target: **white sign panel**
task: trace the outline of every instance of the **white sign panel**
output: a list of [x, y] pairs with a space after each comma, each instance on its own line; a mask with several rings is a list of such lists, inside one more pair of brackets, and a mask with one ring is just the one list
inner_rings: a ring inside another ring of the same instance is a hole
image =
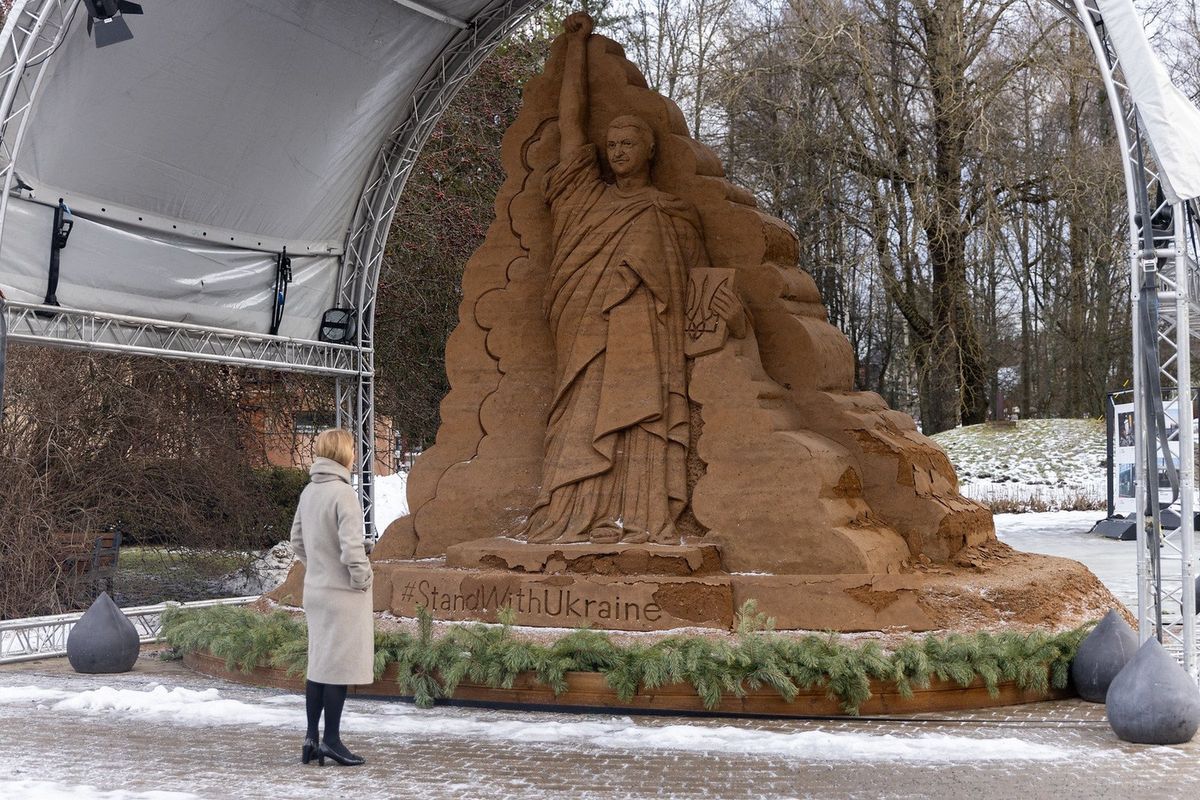
[[[1117, 515], [1126, 516], [1136, 513], [1136, 495], [1134, 403], [1114, 404], [1113, 422], [1114, 430], [1108, 432], [1113, 442], [1113, 469], [1111, 475], [1113, 485], [1114, 511]], [[1167, 427], [1168, 444], [1177, 468], [1179, 459], [1178, 426], [1178, 409], [1168, 405], [1164, 410]], [[1171, 484], [1164, 459], [1160, 455], [1157, 459], [1157, 470], [1160, 501], [1164, 506], [1172, 501]]]

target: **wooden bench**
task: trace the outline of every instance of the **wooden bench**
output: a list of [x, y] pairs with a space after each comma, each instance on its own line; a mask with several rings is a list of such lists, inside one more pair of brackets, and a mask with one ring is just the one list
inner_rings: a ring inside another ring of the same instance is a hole
[[78, 585], [88, 587], [90, 595], [98, 592], [101, 585], [111, 594], [113, 590], [113, 584], [119, 561], [119, 554], [122, 537], [118, 530], [98, 532], [61, 532], [58, 537], [58, 562], [64, 575], [74, 580]]

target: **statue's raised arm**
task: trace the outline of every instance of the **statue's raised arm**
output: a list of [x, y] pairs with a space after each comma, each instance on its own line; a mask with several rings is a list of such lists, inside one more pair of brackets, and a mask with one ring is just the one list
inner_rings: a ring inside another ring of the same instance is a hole
[[564, 159], [587, 142], [586, 117], [588, 103], [587, 90], [587, 42], [594, 25], [592, 18], [584, 12], [578, 12], [569, 16], [564, 22], [564, 30], [569, 38], [559, 101], [560, 155]]

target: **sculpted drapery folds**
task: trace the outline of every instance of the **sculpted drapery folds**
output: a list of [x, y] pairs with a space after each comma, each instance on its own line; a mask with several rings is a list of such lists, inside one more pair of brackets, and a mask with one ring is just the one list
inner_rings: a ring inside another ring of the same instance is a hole
[[548, 426], [541, 493], [522, 535], [531, 542], [632, 542], [679, 543], [675, 523], [687, 502], [686, 456], [689, 437], [684, 340], [684, 301], [689, 269], [708, 266], [698, 214], [689, 204], [654, 188], [649, 179], [655, 144], [651, 126], [636, 117], [618, 117], [609, 124], [605, 155], [616, 182], [604, 182], [595, 146], [586, 140], [586, 44], [592, 20], [578, 13], [566, 21], [569, 43], [560, 101], [560, 161], [545, 177], [544, 194], [551, 211], [553, 256], [546, 298], [546, 312], [556, 352], [556, 384]]

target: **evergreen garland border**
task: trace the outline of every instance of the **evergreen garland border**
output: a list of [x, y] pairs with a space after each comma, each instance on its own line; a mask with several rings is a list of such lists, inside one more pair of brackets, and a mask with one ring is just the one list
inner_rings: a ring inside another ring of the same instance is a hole
[[[501, 613], [501, 625], [464, 624], [435, 635], [431, 615], [424, 609], [419, 610], [417, 635], [402, 631], [375, 632], [375, 678], [394, 664], [399, 689], [423, 709], [452, 696], [461, 681], [507, 690], [525, 672], [559, 696], [567, 690], [567, 672], [599, 672], [621, 700], [627, 702], [640, 690], [680, 683], [692, 685], [707, 709], [715, 709], [725, 696], [744, 697], [747, 691], [770, 687], [789, 703], [802, 691], [821, 688], [850, 715], [871, 697], [871, 680], [891, 682], [906, 700], [935, 678], [967, 687], [978, 679], [995, 698], [1001, 683], [1012, 682], [1020, 689], [1043, 693], [1068, 686], [1071, 659], [1094, 623], [1059, 633], [1039, 631], [912, 636], [888, 651], [875, 641], [848, 643], [835, 633], [791, 637], [778, 634], [751, 600], [739, 611], [733, 640], [693, 635], [669, 636], [651, 643], [618, 644], [605, 632], [581, 628], [545, 645], [516, 637], [511, 610]], [[225, 661], [226, 669], [248, 673], [261, 665], [284, 669], [291, 676], [304, 675], [307, 661], [307, 633], [304, 621], [280, 610], [267, 613], [227, 605], [197, 609], [170, 609], [163, 614], [162, 631], [167, 643], [178, 652], [206, 652]]]

